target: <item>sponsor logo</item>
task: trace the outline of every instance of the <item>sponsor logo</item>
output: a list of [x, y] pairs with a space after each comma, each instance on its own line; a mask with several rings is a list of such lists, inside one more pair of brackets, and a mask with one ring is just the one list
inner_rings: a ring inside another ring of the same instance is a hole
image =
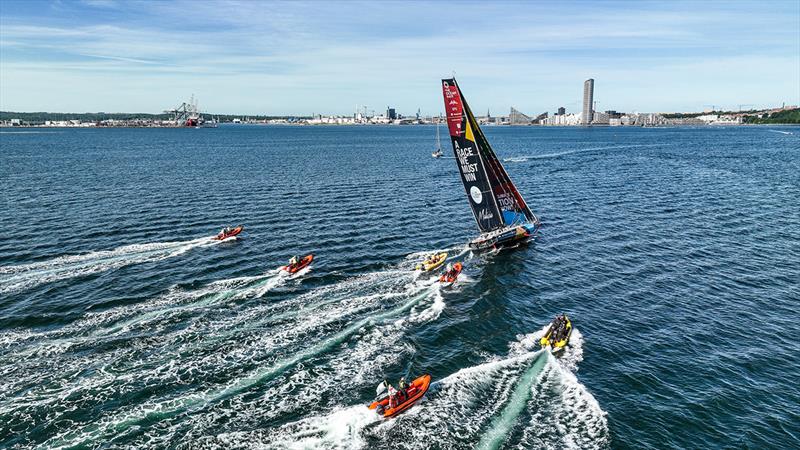
[[457, 105], [458, 103], [457, 101], [453, 100], [452, 100], [447, 104], [451, 105], [455, 105], [453, 104]]
[[479, 212], [478, 216], [478, 220], [481, 221], [486, 221], [490, 220], [494, 218], [493, 214], [486, 209], [484, 208]]
[[480, 204], [482, 201], [482, 194], [480, 190], [477, 186], [472, 186], [470, 189], [470, 195], [472, 199], [476, 204]]

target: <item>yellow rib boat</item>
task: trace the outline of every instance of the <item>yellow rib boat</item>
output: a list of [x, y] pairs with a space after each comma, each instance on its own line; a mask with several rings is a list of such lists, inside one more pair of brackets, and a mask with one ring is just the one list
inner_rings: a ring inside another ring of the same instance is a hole
[[568, 345], [573, 328], [570, 320], [566, 315], [557, 316], [551, 324], [544, 336], [540, 340], [540, 344], [543, 348], [550, 347], [553, 352], [558, 352]]
[[447, 251], [441, 253], [435, 254], [430, 256], [422, 262], [416, 265], [415, 270], [420, 270], [426, 272], [434, 270], [441, 266], [445, 261], [448, 255]]

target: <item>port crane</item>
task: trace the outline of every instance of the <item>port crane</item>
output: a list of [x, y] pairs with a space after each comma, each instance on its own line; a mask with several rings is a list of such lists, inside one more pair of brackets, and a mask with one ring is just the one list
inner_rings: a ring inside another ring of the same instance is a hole
[[178, 106], [171, 110], [165, 110], [164, 112], [173, 116], [173, 120], [176, 126], [197, 126], [199, 121], [199, 116], [197, 102], [193, 94], [188, 102], [183, 102]]

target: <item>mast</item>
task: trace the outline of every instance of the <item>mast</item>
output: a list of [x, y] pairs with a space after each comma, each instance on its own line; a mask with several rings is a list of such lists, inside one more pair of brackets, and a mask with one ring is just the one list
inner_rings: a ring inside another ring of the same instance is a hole
[[436, 151], [440, 153], [442, 152], [440, 137], [440, 128], [441, 116], [437, 119], [436, 130]]

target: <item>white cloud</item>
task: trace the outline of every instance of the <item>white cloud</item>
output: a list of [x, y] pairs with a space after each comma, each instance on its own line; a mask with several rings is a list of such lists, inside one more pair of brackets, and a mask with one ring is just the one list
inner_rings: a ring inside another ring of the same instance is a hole
[[[599, 95], [610, 109], [665, 109], [679, 103], [688, 104], [699, 95], [723, 95], [718, 86], [733, 86], [770, 100], [779, 91], [797, 91], [798, 44], [790, 39], [793, 29], [771, 25], [769, 34], [755, 33], [749, 28], [786, 21], [766, 12], [756, 20], [746, 20], [739, 11], [719, 11], [712, 15], [688, 11], [574, 8], [566, 15], [563, 10], [538, 7], [528, 11], [514, 11], [520, 4], [496, 6], [470, 3], [463, 8], [441, 8], [439, 4], [419, 4], [417, 8], [392, 4], [261, 3], [263, 2], [151, 2], [110, 6], [146, 9], [146, 20], [137, 16], [127, 22], [96, 20], [76, 26], [57, 25], [55, 21], [27, 21], [5, 17], [0, 34], [1, 109], [37, 109], [48, 104], [34, 104], [32, 90], [49, 91], [42, 101], [63, 97], [64, 108], [75, 109], [91, 100], [104, 110], [103, 103], [121, 108], [157, 110], [182, 98], [186, 91], [197, 93], [208, 109], [220, 112], [273, 113], [350, 112], [355, 104], [394, 105], [408, 113], [419, 107], [434, 113], [440, 109], [438, 78], [456, 70], [470, 88], [468, 95], [476, 109], [504, 110], [511, 104], [537, 111], [573, 102], [579, 97], [583, 78], [597, 78]], [[57, 86], [68, 79], [75, 96], [41, 87]], [[755, 76], [753, 67], [790, 75], [782, 77]], [[113, 91], [119, 85], [139, 90], [135, 98]], [[738, 23], [747, 23], [748, 42], [738, 40]]]

